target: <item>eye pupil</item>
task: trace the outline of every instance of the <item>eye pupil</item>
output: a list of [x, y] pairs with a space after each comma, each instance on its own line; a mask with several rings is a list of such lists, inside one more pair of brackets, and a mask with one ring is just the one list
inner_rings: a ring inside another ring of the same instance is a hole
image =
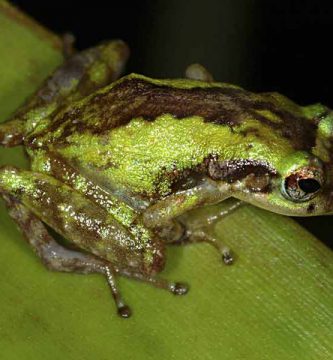
[[299, 188], [306, 193], [313, 193], [317, 192], [320, 188], [321, 186], [319, 182], [317, 180], [313, 179], [300, 179], [298, 182]]
[[292, 173], [286, 178], [282, 184], [282, 193], [286, 198], [295, 202], [304, 202], [309, 200], [316, 196], [322, 187], [324, 183], [324, 174], [322, 168], [310, 167], [303, 167]]

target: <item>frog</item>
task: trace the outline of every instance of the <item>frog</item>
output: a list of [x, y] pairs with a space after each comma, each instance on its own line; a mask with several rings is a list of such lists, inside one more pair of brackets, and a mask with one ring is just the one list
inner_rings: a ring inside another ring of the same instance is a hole
[[[212, 230], [212, 225], [244, 203], [289, 216], [329, 215], [333, 213], [333, 113], [328, 107], [319, 103], [301, 106], [277, 92], [255, 93], [238, 86], [215, 81], [209, 71], [199, 64], [189, 65], [182, 79], [154, 79], [137, 73], [121, 76], [130, 52], [128, 47], [122, 40], [109, 40], [89, 49], [68, 54], [63, 64], [52, 73], [32, 96], [5, 122], [0, 125], [0, 144], [7, 147], [23, 145], [31, 161], [29, 170], [7, 165], [0, 167], [0, 192], [14, 221], [45, 266], [50, 270], [85, 274], [99, 273], [104, 275], [111, 290], [118, 314], [124, 318], [131, 317], [132, 310], [123, 299], [117, 283], [118, 276], [142, 281], [177, 295], [187, 294], [188, 286], [185, 282], [169, 281], [159, 276], [166, 263], [166, 250], [169, 245], [206, 242], [217, 248], [225, 265], [233, 262], [234, 254]], [[191, 215], [197, 209], [208, 209], [193, 222]], [[65, 238], [67, 243], [59, 242], [49, 229]]]

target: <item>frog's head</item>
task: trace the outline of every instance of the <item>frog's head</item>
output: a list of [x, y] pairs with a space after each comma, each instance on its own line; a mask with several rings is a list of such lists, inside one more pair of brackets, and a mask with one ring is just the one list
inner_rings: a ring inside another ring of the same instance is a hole
[[322, 105], [316, 104], [304, 108], [304, 112], [307, 118], [316, 125], [316, 135], [315, 144], [310, 151], [294, 151], [285, 157], [281, 157], [277, 162], [276, 167], [273, 171], [264, 173], [264, 181], [265, 187], [263, 187], [256, 192], [252, 192], [244, 183], [240, 185], [240, 192], [238, 197], [248, 202], [275, 212], [287, 215], [296, 216], [303, 216], [326, 215], [333, 214], [333, 112]]
[[296, 152], [283, 161], [276, 176], [270, 179], [270, 186], [267, 193], [259, 193], [253, 198], [261, 203], [261, 206], [278, 213], [294, 216], [309, 216], [330, 214], [333, 213], [333, 192], [332, 173], [325, 163], [316, 157], [303, 152]]

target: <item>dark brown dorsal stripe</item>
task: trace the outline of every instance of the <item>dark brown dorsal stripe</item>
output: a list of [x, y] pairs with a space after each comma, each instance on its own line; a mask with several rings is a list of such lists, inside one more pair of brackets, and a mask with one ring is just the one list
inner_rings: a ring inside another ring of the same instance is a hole
[[[179, 119], [194, 116], [200, 116], [207, 122], [234, 127], [250, 118], [254, 118], [280, 132], [281, 135], [291, 140], [294, 147], [299, 150], [309, 150], [314, 145], [316, 125], [304, 118], [282, 109], [267, 97], [263, 97], [241, 89], [227, 86], [223, 87], [193, 88], [185, 89], [163, 85], [157, 85], [140, 78], [130, 78], [120, 82], [105, 93], [98, 93], [90, 98], [82, 107], [71, 108], [62, 115], [57, 117], [51, 127], [52, 132], [64, 123], [64, 130], [63, 137], [82, 131], [89, 131], [95, 134], [105, 132], [116, 127], [125, 125], [135, 118], [141, 117], [148, 121], [153, 121], [162, 114], [170, 114]], [[279, 122], [273, 121], [256, 111], [258, 110], [267, 110], [279, 118]]]

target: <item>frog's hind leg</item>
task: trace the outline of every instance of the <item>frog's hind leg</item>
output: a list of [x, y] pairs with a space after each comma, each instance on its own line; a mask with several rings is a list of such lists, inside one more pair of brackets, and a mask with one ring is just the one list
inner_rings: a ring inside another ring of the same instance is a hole
[[118, 275], [148, 283], [156, 287], [167, 290], [176, 295], [182, 295], [188, 292], [188, 287], [184, 284], [176, 282], [171, 282], [156, 276], [142, 274], [131, 269], [121, 269], [112, 265], [108, 262], [93, 255], [74, 250], [68, 249], [59, 244], [55, 240], [49, 233], [44, 224], [29, 210], [12, 196], [4, 194], [3, 197], [5, 201], [11, 217], [17, 224], [33, 249], [42, 261], [45, 266], [50, 270], [62, 272], [71, 272], [83, 274], [100, 273], [105, 275], [113, 296], [118, 313], [121, 317], [126, 318], [130, 317], [132, 312], [129, 306], [125, 304], [119, 291], [116, 281], [116, 276]]
[[[165, 289], [174, 294], [180, 295], [186, 293], [187, 287], [180, 283], [169, 282], [157, 277], [156, 273], [162, 269], [164, 262], [164, 245], [159, 239], [151, 238], [142, 228], [137, 240], [125, 228], [103, 209], [61, 182], [45, 174], [22, 170], [13, 167], [5, 166], [0, 169], [0, 192], [6, 201], [12, 217], [18, 224], [39, 256], [48, 268], [59, 271], [84, 273], [83, 274], [96, 272], [104, 274], [108, 280], [119, 314], [124, 317], [130, 316], [130, 309], [124, 303], [120, 295], [114, 278], [119, 275], [146, 282], [156, 287]], [[47, 224], [78, 247], [84, 249], [90, 253], [83, 253], [65, 248], [57, 243], [48, 233], [43, 222]]]
[[119, 315], [126, 318], [131, 315], [131, 310], [124, 302], [119, 292], [115, 279], [115, 271], [112, 265], [106, 261], [99, 258], [93, 255], [74, 250], [68, 249], [57, 243], [53, 237], [49, 233], [44, 224], [29, 210], [12, 196], [4, 194], [3, 197], [5, 201], [11, 217], [17, 224], [29, 243], [46, 267], [50, 270], [62, 272], [71, 272], [83, 274], [97, 273], [101, 273], [105, 275], [111, 290], [117, 309]]
[[24, 113], [33, 108], [40, 107], [50, 104], [56, 104], [57, 107], [67, 104], [84, 97], [109, 84], [119, 78], [123, 70], [129, 55], [129, 48], [122, 40], [113, 40], [104, 42], [96, 46], [74, 54], [66, 59], [63, 64], [56, 69], [44, 82], [38, 91], [32, 97], [25, 106]]
[[[118, 78], [122, 72], [125, 64], [129, 55], [129, 50], [126, 44], [120, 40], [114, 40], [105, 42], [95, 47], [76, 53], [71, 56], [46, 79], [38, 90], [30, 98], [24, 105], [19, 108], [9, 120], [0, 125], [0, 145], [7, 146], [14, 146], [22, 144], [25, 131], [31, 131], [36, 124], [41, 120], [49, 116], [56, 110], [72, 102], [80, 99], [107, 85]], [[29, 121], [28, 125], [25, 124]]]

